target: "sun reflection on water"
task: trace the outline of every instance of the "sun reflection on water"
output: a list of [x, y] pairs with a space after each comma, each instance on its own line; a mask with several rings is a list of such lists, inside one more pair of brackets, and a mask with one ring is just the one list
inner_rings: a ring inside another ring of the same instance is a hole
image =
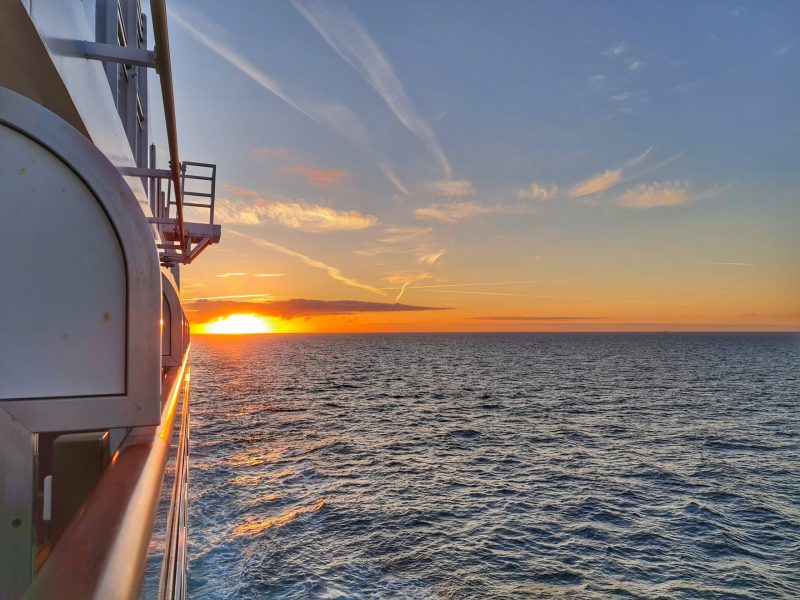
[[320, 510], [326, 506], [325, 499], [320, 499], [316, 504], [297, 508], [277, 516], [265, 520], [251, 521], [238, 526], [233, 533], [233, 537], [250, 536], [255, 535], [268, 529], [282, 527], [293, 521], [301, 514], [315, 512]]

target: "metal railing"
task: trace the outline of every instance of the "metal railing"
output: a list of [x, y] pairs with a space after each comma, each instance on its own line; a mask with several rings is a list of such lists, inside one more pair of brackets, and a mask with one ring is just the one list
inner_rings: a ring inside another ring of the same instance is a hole
[[188, 562], [187, 536], [188, 532], [188, 477], [190, 424], [189, 419], [189, 393], [188, 388], [189, 374], [186, 375], [187, 388], [182, 409], [181, 426], [175, 465], [175, 477], [167, 523], [164, 553], [162, 564], [158, 595], [159, 600], [166, 600], [186, 597], [186, 577]]
[[[159, 426], [133, 428], [113, 457], [102, 477], [60, 539], [25, 595], [26, 599], [138, 599], [143, 578], [169, 452], [170, 440], [179, 402], [183, 404], [181, 436], [188, 435], [189, 368], [187, 347], [182, 365], [171, 370], [164, 383], [163, 407]], [[166, 588], [173, 593], [160, 598], [183, 598], [186, 555], [186, 485], [188, 440], [181, 439], [178, 446], [183, 455], [178, 457], [184, 473], [175, 479], [165, 562], [169, 556], [179, 584]]]

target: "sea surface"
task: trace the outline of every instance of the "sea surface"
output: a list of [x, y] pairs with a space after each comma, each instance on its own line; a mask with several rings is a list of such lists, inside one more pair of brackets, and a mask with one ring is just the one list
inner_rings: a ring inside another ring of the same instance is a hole
[[189, 589], [191, 599], [427, 598], [800, 598], [800, 336], [777, 334], [406, 334], [402, 335], [319, 335], [197, 336], [193, 339]]

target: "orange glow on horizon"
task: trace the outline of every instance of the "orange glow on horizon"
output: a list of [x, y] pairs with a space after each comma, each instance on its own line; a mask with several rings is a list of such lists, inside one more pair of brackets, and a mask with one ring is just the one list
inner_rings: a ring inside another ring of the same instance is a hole
[[211, 334], [257, 334], [272, 333], [276, 330], [274, 324], [270, 319], [254, 314], [246, 314], [234, 313], [198, 326], [198, 333]]

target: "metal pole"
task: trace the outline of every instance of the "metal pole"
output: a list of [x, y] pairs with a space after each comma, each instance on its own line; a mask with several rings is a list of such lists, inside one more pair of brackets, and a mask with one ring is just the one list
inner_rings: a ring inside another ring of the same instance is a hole
[[183, 191], [181, 185], [181, 172], [178, 146], [171, 62], [169, 51], [169, 42], [166, 5], [165, 0], [151, 0], [151, 9], [155, 42], [156, 60], [156, 69], [159, 74], [170, 157], [169, 165], [171, 173], [171, 177], [175, 191], [176, 209], [181, 248], [185, 250], [186, 242], [183, 214]]
[[[156, 177], [149, 177], [149, 196], [152, 216], [156, 217], [161, 216], [157, 213], [158, 199], [156, 193]], [[149, 165], [150, 169], [156, 169], [156, 149], [155, 144], [151, 144], [149, 148]]]

